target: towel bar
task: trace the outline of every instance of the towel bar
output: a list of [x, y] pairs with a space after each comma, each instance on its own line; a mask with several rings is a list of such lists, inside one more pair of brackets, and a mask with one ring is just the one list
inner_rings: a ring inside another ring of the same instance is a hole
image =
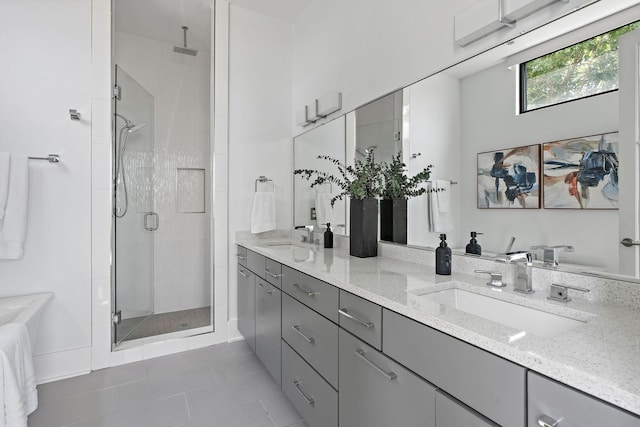
[[60, 161], [60, 156], [57, 154], [48, 154], [48, 156], [44, 157], [35, 157], [29, 156], [28, 159], [33, 160], [45, 160], [49, 162], [50, 163], [59, 163]]

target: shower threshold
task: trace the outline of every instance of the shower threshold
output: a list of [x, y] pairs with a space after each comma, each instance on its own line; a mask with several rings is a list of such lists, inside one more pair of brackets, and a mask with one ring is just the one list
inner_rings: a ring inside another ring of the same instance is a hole
[[119, 330], [124, 337], [121, 342], [161, 335], [203, 327], [211, 325], [211, 306], [150, 315], [122, 320], [122, 323], [118, 326]]

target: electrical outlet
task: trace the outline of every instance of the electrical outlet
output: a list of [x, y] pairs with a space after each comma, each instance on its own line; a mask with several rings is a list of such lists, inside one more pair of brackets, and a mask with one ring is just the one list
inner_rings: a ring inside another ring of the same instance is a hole
[[310, 210], [310, 219], [312, 220], [316, 220], [316, 209], [315, 207], [311, 207]]

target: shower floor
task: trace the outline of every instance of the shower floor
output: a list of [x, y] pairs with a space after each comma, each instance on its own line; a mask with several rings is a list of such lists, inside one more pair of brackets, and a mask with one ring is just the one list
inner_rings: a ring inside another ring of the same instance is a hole
[[119, 336], [125, 336], [124, 341], [137, 339], [164, 334], [207, 326], [211, 324], [211, 307], [202, 307], [200, 308], [177, 311], [127, 319], [122, 320], [121, 324], [117, 327]]

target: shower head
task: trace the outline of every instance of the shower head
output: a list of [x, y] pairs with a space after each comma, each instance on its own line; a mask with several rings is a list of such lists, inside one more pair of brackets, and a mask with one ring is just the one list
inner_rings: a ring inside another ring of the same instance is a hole
[[187, 54], [185, 55], [196, 56], [198, 52], [198, 51], [194, 49], [189, 49], [187, 46], [187, 30], [190, 28], [186, 26], [182, 26], [183, 34], [183, 42], [184, 46], [180, 47], [181, 46], [174, 46], [174, 50], [173, 48], [174, 53]]
[[137, 125], [134, 125], [132, 122], [131, 125], [132, 126], [126, 125], [127, 129], [127, 132], [131, 134], [132, 133], [136, 132], [141, 129], [147, 126], [147, 124], [148, 123], [144, 122]]
[[142, 123], [138, 125], [135, 125], [132, 121], [128, 119], [124, 116], [118, 113], [114, 113], [115, 117], [119, 117], [125, 121], [125, 128], [127, 129], [128, 133], [133, 133], [141, 129], [147, 125], [147, 123]]

